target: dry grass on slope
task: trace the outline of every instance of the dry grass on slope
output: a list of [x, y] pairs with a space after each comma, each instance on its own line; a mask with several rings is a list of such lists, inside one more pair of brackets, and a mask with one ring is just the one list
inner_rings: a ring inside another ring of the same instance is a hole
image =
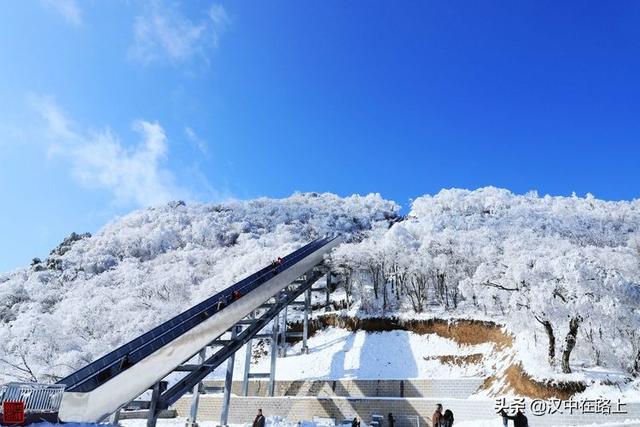
[[440, 363], [448, 365], [463, 366], [472, 364], [477, 365], [483, 362], [484, 355], [480, 353], [473, 353], [475, 354], [463, 355], [449, 355], [429, 356], [422, 358], [425, 360], [438, 360]]
[[[420, 335], [435, 334], [441, 337], [451, 339], [461, 345], [475, 345], [489, 342], [495, 344], [500, 349], [510, 347], [513, 341], [513, 337], [504, 331], [502, 326], [493, 322], [463, 319], [453, 320], [432, 319], [403, 321], [397, 318], [378, 317], [368, 318], [361, 318], [341, 316], [333, 314], [320, 316], [312, 321], [310, 327], [312, 332], [329, 327], [343, 328], [352, 331], [363, 330], [369, 332], [375, 332], [401, 330], [413, 332]], [[294, 330], [302, 328], [302, 324], [292, 325]]]

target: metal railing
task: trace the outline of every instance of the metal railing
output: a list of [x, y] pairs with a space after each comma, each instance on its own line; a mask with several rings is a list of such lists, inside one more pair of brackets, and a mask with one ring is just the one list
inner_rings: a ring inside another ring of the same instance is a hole
[[[394, 414], [394, 427], [420, 427], [420, 415], [398, 414]], [[388, 417], [381, 414], [388, 413], [375, 408], [371, 416], [372, 420], [371, 426], [372, 425], [379, 427], [389, 427]]]
[[53, 413], [58, 412], [62, 398], [65, 389], [65, 385], [59, 384], [50, 384], [22, 383], [12, 382], [0, 386], [0, 413], [2, 410], [2, 403], [6, 401], [17, 401], [24, 402], [25, 408], [25, 413], [40, 413], [49, 412]]
[[396, 421], [395, 425], [399, 427], [420, 427], [420, 416], [416, 415], [397, 415], [399, 416], [394, 416]]

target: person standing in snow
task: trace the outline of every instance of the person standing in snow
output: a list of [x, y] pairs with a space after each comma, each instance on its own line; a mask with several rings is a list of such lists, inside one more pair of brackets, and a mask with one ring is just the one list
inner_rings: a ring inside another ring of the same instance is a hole
[[357, 417], [354, 417], [353, 421], [352, 422], [352, 427], [360, 427], [360, 422]]
[[443, 419], [443, 412], [442, 414], [443, 407], [441, 403], [437, 404], [436, 409], [432, 416], [432, 426], [435, 427], [441, 427]]
[[526, 416], [525, 416], [519, 409], [515, 415], [516, 416], [511, 416], [507, 415], [505, 411], [503, 409], [500, 414], [503, 418], [503, 420], [513, 420], [514, 422], [514, 427], [528, 427], [528, 420]]
[[395, 423], [395, 419], [392, 414], [393, 413], [389, 413], [388, 416], [388, 427], [394, 427]]
[[453, 413], [450, 409], [446, 409], [443, 416], [443, 421], [441, 421], [441, 425], [445, 427], [452, 427], [454, 422], [454, 418]]
[[258, 412], [253, 422], [253, 423], [252, 427], [264, 427], [265, 425], [265, 418], [262, 413], [262, 409], [258, 409]]
[[508, 427], [508, 420], [506, 412], [505, 412], [503, 408], [499, 413], [501, 415], [503, 422], [503, 427]]

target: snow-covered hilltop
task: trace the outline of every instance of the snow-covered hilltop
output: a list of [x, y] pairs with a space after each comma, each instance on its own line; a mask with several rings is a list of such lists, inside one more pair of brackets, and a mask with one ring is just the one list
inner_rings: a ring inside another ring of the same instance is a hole
[[0, 275], [0, 381], [17, 378], [47, 381], [67, 373], [239, 279], [277, 257], [324, 233], [339, 232], [350, 236], [330, 257], [334, 270], [340, 273], [350, 306], [343, 314], [357, 316], [371, 315], [491, 319], [504, 325], [515, 336], [514, 363], [521, 363], [526, 371], [541, 376], [581, 380], [591, 378], [588, 373], [610, 369], [629, 379], [640, 372], [640, 201], [607, 202], [590, 197], [540, 197], [536, 194], [516, 195], [506, 190], [489, 187], [474, 191], [444, 190], [434, 196], [421, 196], [413, 202], [410, 214], [401, 221], [398, 204], [374, 195], [343, 198], [330, 194], [298, 194], [282, 200], [265, 199], [210, 205], [172, 204], [168, 206], [137, 211], [111, 223], [94, 236], [71, 235], [50, 257], [25, 269]]
[[92, 237], [74, 236], [52, 251], [49, 258], [24, 269], [0, 276], [0, 383], [14, 378], [29, 380], [49, 381], [69, 373], [132, 338], [246, 276], [275, 259], [326, 233], [342, 232], [354, 238], [379, 223], [386, 225], [397, 218], [399, 206], [376, 195], [341, 197], [330, 194], [304, 193], [280, 200], [265, 199], [210, 205], [172, 203], [167, 206], [136, 211], [109, 224]]

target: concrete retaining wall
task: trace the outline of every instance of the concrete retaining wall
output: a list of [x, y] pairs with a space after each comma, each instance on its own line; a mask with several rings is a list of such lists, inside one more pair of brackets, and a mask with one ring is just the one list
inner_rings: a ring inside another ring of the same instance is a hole
[[[431, 397], [464, 399], [475, 393], [484, 382], [484, 378], [464, 378], [460, 379], [419, 379], [397, 380], [320, 380], [276, 381], [275, 396], [328, 397]], [[249, 396], [267, 397], [268, 380], [251, 380], [249, 388]], [[237, 395], [242, 395], [242, 381], [233, 381], [232, 392]], [[204, 381], [205, 387], [211, 387], [222, 388], [224, 381]]]
[[[334, 418], [337, 422], [357, 416], [367, 423], [371, 421], [371, 414], [380, 414], [385, 415], [389, 412], [399, 415], [420, 417], [420, 426], [430, 426], [427, 420], [433, 412], [436, 403], [442, 403], [456, 413], [456, 419], [473, 419], [472, 416], [478, 415], [482, 418], [493, 418], [493, 402], [479, 401], [470, 401], [459, 399], [389, 398], [340, 398], [286, 397], [267, 398], [263, 397], [235, 397], [231, 399], [229, 418], [228, 423], [242, 423], [251, 421], [258, 408], [262, 408], [265, 416], [276, 415], [284, 417], [291, 421], [309, 420], [315, 417], [325, 417]], [[218, 395], [201, 395], [198, 415], [201, 420], [219, 420], [222, 398]], [[179, 416], [188, 417], [191, 400], [189, 396], [178, 401], [175, 406]]]
[[[334, 418], [337, 422], [357, 416], [368, 423], [372, 414], [386, 415], [389, 411], [399, 416], [419, 416], [419, 427], [430, 427], [430, 414], [437, 403], [442, 403], [444, 407], [453, 410], [457, 422], [495, 418], [493, 400], [438, 399], [418, 398], [349, 398], [341, 397], [325, 398], [303, 397], [276, 397], [272, 398], [256, 397], [231, 397], [229, 423], [250, 423], [260, 407], [266, 416], [275, 415], [284, 417], [291, 421], [309, 420], [315, 417], [325, 417]], [[530, 426], [577, 425], [581, 424], [622, 422], [626, 419], [640, 419], [640, 402], [626, 405], [627, 415], [564, 415], [556, 414], [537, 417], [528, 414]], [[219, 420], [222, 400], [220, 395], [201, 395], [198, 416], [200, 420]], [[185, 396], [176, 403], [175, 408], [179, 416], [188, 418], [191, 396]]]

